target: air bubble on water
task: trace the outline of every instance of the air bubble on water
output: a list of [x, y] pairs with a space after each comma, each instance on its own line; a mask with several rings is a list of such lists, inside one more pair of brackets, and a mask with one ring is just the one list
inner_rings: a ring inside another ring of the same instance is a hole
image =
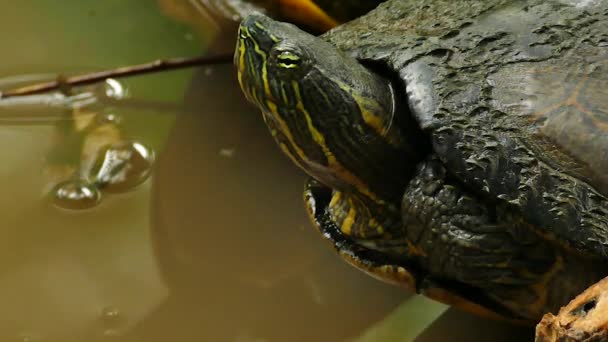
[[230, 158], [234, 156], [236, 150], [233, 148], [222, 148], [221, 150], [220, 148], [219, 154], [221, 157]]
[[72, 179], [60, 183], [55, 186], [52, 191], [53, 201], [55, 205], [62, 208], [76, 210], [88, 209], [97, 205], [101, 199], [101, 195], [98, 189], [92, 184], [84, 180], [78, 179]]
[[126, 91], [122, 84], [118, 81], [114, 79], [110, 78], [107, 78], [104, 83], [105, 87], [105, 95], [110, 98], [119, 99], [123, 99], [126, 95]]
[[143, 183], [150, 175], [155, 158], [153, 150], [138, 142], [131, 141], [128, 141], [106, 146], [99, 151], [95, 159], [94, 165], [91, 171], [90, 177], [99, 188], [109, 192], [122, 192], [130, 190]]
[[205, 76], [209, 76], [213, 74], [214, 70], [212, 67], [208, 67], [204, 68], [204, 74]]
[[108, 307], [104, 307], [101, 311], [101, 319], [106, 323], [110, 323], [114, 324], [118, 322], [121, 318], [121, 314], [118, 308], [111, 306], [106, 306]]
[[122, 314], [119, 309], [113, 306], [109, 306], [102, 308], [100, 317], [103, 328], [103, 337], [115, 337], [121, 335], [121, 326], [123, 322]]
[[103, 124], [107, 124], [120, 125], [121, 121], [121, 116], [118, 115], [113, 112], [108, 112], [106, 113], [99, 113], [96, 117], [96, 119], [97, 123], [103, 125]]

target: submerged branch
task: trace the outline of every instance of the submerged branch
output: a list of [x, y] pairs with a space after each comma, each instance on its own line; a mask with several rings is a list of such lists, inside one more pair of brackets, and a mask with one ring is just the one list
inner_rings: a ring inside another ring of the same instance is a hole
[[1, 92], [0, 93], [0, 99], [18, 96], [37, 94], [55, 90], [68, 89], [72, 87], [87, 85], [103, 81], [109, 78], [119, 78], [140, 75], [157, 72], [174, 70], [191, 67], [231, 63], [232, 61], [232, 54], [219, 54], [212, 56], [207, 56], [188, 58], [179, 58], [160, 60], [137, 65], [123, 67], [80, 75], [66, 77], [58, 76], [56, 80], [29, 85]]

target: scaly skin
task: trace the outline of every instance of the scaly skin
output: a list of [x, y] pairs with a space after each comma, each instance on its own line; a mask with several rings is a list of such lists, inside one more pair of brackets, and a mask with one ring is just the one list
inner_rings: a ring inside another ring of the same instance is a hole
[[[571, 114], [588, 116], [599, 131], [606, 97], [577, 95], [586, 83], [577, 81], [573, 95], [561, 101], [538, 100], [543, 85], [556, 78], [550, 73], [574, 54], [590, 64], [589, 69], [575, 69], [574, 78], [603, 82], [605, 58], [600, 36], [606, 28], [595, 21], [608, 15], [606, 6], [587, 10], [554, 2], [528, 1], [393, 1], [388, 2], [360, 19], [330, 31], [320, 39], [260, 15], [251, 16], [242, 23], [235, 58], [241, 86], [248, 99], [259, 106], [275, 140], [293, 162], [322, 184], [328, 191], [307, 191], [308, 207], [318, 228], [348, 262], [386, 281], [401, 283], [439, 300], [472, 310], [491, 312], [516, 320], [535, 321], [547, 310], [553, 310], [606, 274], [604, 244], [608, 245], [608, 219], [602, 214], [608, 200], [601, 191], [602, 179], [588, 164], [592, 151], [574, 158], [565, 147], [585, 147], [585, 138], [580, 146], [563, 137], [569, 132], [555, 129]], [[589, 38], [577, 45], [571, 36]], [[563, 107], [574, 108], [561, 115]], [[396, 212], [402, 198], [402, 213]], [[446, 17], [440, 23], [434, 15]], [[599, 152], [608, 150], [600, 143]]]
[[513, 316], [536, 321], [546, 312], [554, 312], [576, 295], [607, 274], [608, 269], [602, 262], [577, 254], [539, 236], [520, 214], [504, 203], [488, 203], [468, 191], [457, 181], [449, 179], [444, 166], [435, 157], [420, 165], [417, 175], [407, 187], [403, 197], [402, 208], [404, 228], [409, 241], [417, 246], [419, 252], [418, 265], [436, 278], [451, 279], [472, 286], [480, 292], [476, 296], [484, 296], [504, 307]]
[[608, 24], [608, 0], [584, 2], [531, 0], [525, 1], [431, 1], [388, 1], [369, 14], [328, 32], [323, 38], [353, 57], [386, 65], [404, 80], [411, 110], [422, 128], [432, 136], [434, 149], [450, 173], [486, 197], [508, 202], [549, 238], [554, 238], [579, 250], [606, 259], [608, 255], [608, 144]]

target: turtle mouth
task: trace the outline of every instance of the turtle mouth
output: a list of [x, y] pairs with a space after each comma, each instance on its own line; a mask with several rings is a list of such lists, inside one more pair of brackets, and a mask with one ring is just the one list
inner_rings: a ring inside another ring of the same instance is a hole
[[253, 15], [246, 18], [239, 27], [234, 57], [234, 64], [237, 70], [237, 76], [240, 87], [248, 100], [259, 105], [264, 105], [270, 96], [267, 91], [260, 91], [268, 88], [267, 84], [268, 52], [275, 42], [264, 32], [263, 27], [258, 22], [258, 16]]
[[238, 37], [234, 57], [234, 64], [237, 70], [237, 76], [239, 84], [244, 94], [249, 101], [255, 103], [259, 103], [258, 99], [259, 97], [256, 91], [259, 87], [256, 77], [258, 67], [255, 67], [261, 63], [256, 60], [256, 56], [250, 52], [253, 49], [252, 42], [246, 27], [242, 26], [239, 29]]

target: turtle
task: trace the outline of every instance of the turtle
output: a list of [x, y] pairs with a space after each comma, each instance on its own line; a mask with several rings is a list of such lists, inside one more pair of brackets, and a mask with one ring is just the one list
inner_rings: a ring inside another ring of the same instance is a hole
[[281, 150], [309, 176], [303, 198], [314, 225], [344, 260], [371, 275], [476, 314], [527, 324], [535, 323], [547, 312], [556, 312], [562, 305], [608, 274], [608, 148], [608, 24], [608, 0], [585, 1], [563, 0], [478, 1], [456, 0], [389, 0], [362, 16], [318, 36], [305, 33], [293, 25], [279, 22], [255, 13], [241, 21], [234, 58], [238, 81], [246, 98], [261, 110], [263, 119]]

